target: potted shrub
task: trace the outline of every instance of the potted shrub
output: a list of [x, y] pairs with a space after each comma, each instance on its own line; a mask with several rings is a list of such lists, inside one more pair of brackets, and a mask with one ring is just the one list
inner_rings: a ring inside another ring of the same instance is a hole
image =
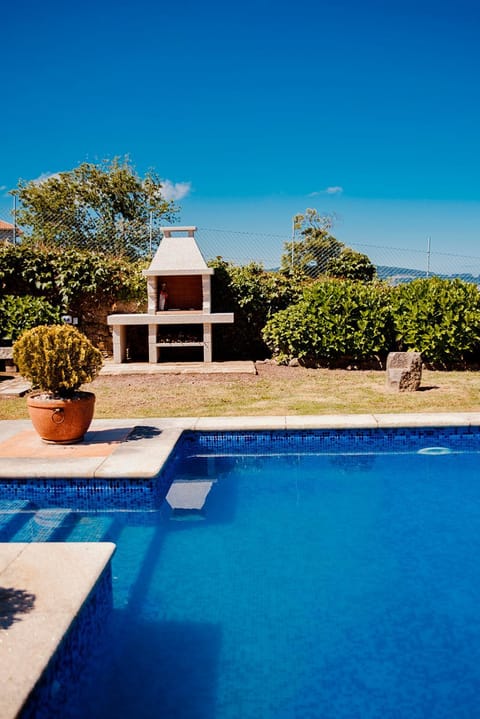
[[83, 333], [70, 325], [41, 325], [24, 332], [13, 346], [13, 360], [17, 366], [21, 375], [32, 382], [33, 392], [26, 398], [31, 420], [35, 428], [44, 441], [61, 443], [71, 443], [81, 441], [93, 418], [95, 395], [91, 392], [79, 391], [80, 386], [93, 380], [97, 375], [103, 363], [102, 354]]

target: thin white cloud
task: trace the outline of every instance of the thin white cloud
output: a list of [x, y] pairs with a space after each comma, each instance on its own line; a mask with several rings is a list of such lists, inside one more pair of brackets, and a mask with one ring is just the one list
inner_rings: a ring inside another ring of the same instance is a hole
[[32, 182], [35, 184], [41, 184], [53, 178], [58, 178], [60, 175], [60, 173], [43, 172], [39, 177], [35, 178]]
[[343, 193], [343, 187], [339, 186], [330, 186], [320, 191], [315, 191], [309, 194], [308, 197], [315, 197], [323, 195], [338, 195]]
[[184, 198], [190, 193], [191, 189], [191, 182], [177, 182], [175, 183], [168, 179], [164, 179], [160, 181], [162, 185], [161, 193], [164, 198], [169, 201], [176, 201], [180, 200]]
[[[162, 197], [169, 201], [177, 201], [182, 199], [190, 193], [191, 189], [191, 182], [174, 182], [168, 179], [162, 179], [161, 182], [162, 187], [161, 192]], [[36, 184], [41, 184], [53, 178], [58, 178], [62, 175], [60, 173], [45, 172], [32, 181]]]

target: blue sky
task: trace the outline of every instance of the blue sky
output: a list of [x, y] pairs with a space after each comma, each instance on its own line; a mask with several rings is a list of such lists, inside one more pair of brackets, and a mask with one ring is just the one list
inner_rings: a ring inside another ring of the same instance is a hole
[[357, 242], [424, 249], [429, 235], [436, 251], [480, 256], [480, 45], [478, 41], [480, 10], [476, 2], [464, 0], [446, 4], [421, 0], [310, 1], [176, 2], [111, 2], [86, 0], [81, 3], [25, 0], [21, 5], [5, 4], [0, 12], [2, 27], [2, 92], [0, 176], [0, 217], [7, 219], [11, 201], [6, 192], [19, 181], [70, 169], [81, 162], [128, 154], [140, 174], [153, 167], [166, 181], [168, 192], [179, 199], [182, 223], [203, 227], [290, 235], [291, 217], [309, 206], [338, 216], [333, 233], [347, 244]]

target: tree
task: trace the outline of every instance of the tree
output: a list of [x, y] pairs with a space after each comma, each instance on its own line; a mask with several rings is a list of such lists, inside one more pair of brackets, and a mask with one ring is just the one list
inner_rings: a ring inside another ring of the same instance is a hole
[[100, 164], [84, 163], [72, 170], [53, 175], [42, 181], [19, 181], [17, 189], [12, 192], [20, 200], [20, 208], [17, 212], [17, 223], [26, 228], [26, 237], [35, 242], [64, 248], [95, 249], [116, 255], [126, 255], [132, 259], [148, 253], [152, 236], [158, 237], [158, 226], [161, 221], [171, 221], [178, 210], [173, 203], [162, 196], [162, 183], [155, 173], [149, 172], [142, 180], [126, 157], [104, 161]]
[[328, 276], [343, 279], [357, 280], [367, 282], [372, 281], [376, 275], [376, 269], [367, 255], [356, 251], [345, 246], [338, 257], [330, 258], [326, 266], [326, 273]]
[[298, 230], [304, 238], [296, 242], [295, 235], [292, 241], [284, 244], [285, 251], [281, 259], [281, 266], [284, 271], [298, 270], [311, 277], [316, 277], [325, 273], [329, 260], [339, 256], [344, 247], [343, 243], [330, 234], [334, 219], [331, 215], [322, 216], [315, 209], [307, 208], [304, 214], [294, 216], [294, 236]]

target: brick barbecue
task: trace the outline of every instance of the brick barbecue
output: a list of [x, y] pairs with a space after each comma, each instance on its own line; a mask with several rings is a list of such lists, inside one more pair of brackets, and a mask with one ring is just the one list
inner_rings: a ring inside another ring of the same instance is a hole
[[163, 237], [148, 269], [143, 272], [147, 279], [147, 290], [148, 304], [147, 313], [113, 314], [108, 316], [107, 321], [113, 332], [113, 357], [115, 364], [127, 361], [127, 328], [133, 326], [148, 326], [148, 363], [159, 363], [162, 358], [162, 350], [169, 348], [203, 348], [203, 362], [212, 362], [212, 324], [233, 323], [234, 313], [211, 313], [211, 280], [214, 270], [208, 267], [195, 240], [196, 226], [172, 226], [161, 228]]

